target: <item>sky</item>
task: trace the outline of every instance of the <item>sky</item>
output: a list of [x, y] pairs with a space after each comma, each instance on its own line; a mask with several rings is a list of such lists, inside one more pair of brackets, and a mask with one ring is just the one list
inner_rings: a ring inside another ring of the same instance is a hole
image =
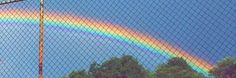
[[[51, 12], [56, 12], [76, 15], [117, 24], [151, 36], [165, 41], [176, 47], [180, 48], [195, 56], [197, 56], [207, 61], [212, 64], [215, 64], [217, 60], [227, 56], [236, 58], [236, 48], [235, 50], [236, 42], [236, 9], [235, 0], [147, 0], [72, 0], [68, 0], [64, 1], [58, 0], [45, 0], [45, 11], [47, 16]], [[45, 31], [44, 68], [45, 76], [49, 78], [59, 77], [75, 69], [88, 68], [90, 63], [97, 61], [100, 63], [113, 56], [119, 56], [125, 54], [129, 54], [135, 56], [147, 69], [154, 70], [157, 64], [163, 63], [170, 57], [165, 57], [159, 54], [151, 52], [145, 48], [141, 48], [135, 45], [109, 38], [105, 36], [99, 36], [93, 33], [85, 32], [79, 30], [59, 28], [45, 25]], [[37, 77], [37, 43], [38, 33], [37, 24], [31, 24], [7, 21], [8, 22], [0, 22], [0, 60], [0, 78], [30, 77]], [[39, 10], [37, 1], [25, 0], [27, 1], [0, 6], [0, 9], [16, 9]]]

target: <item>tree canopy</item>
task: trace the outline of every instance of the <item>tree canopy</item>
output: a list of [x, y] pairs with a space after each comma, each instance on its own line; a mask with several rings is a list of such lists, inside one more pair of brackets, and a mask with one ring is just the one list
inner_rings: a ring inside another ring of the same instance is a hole
[[[182, 58], [176, 57], [169, 59], [166, 63], [158, 65], [155, 72], [152, 72], [147, 70], [133, 57], [129, 55], [125, 55], [119, 58], [117, 57], [114, 57], [108, 60], [103, 62], [104, 63], [99, 64], [95, 62], [91, 64], [89, 69], [87, 71], [85, 70], [73, 71], [63, 78], [205, 78], [205, 76], [203, 74], [199, 73], [190, 67], [186, 61]], [[218, 62], [210, 72], [213, 77], [220, 78], [236, 78], [236, 59], [230, 58], [224, 58], [224, 59]]]
[[[91, 78], [85, 70], [81, 70], [79, 71], [75, 71], [71, 72], [68, 76], [68, 78]], [[66, 77], [65, 76], [65, 78], [66, 78]]]
[[110, 59], [111, 60], [106, 61], [100, 65], [96, 64], [97, 63], [92, 64], [90, 69], [89, 72], [96, 78], [145, 78], [146, 76], [146, 71], [144, 67], [138, 63], [138, 61], [131, 56], [125, 55], [127, 56], [124, 56], [120, 58], [115, 57]]
[[217, 78], [236, 78], [236, 59], [227, 57], [228, 58], [224, 58], [224, 59], [219, 61], [210, 72], [210, 73], [216, 77]]
[[87, 73], [85, 70], [79, 71], [74, 71], [70, 73], [67, 77], [68, 78], [148, 78], [147, 76], [147, 72], [145, 68], [140, 64], [139, 64], [137, 60], [131, 56], [127, 55], [125, 55], [120, 58], [114, 57], [109, 60], [106, 61], [100, 65], [95, 62], [91, 64], [89, 69]]
[[184, 59], [176, 57], [171, 59], [165, 64], [163, 64], [157, 67], [156, 73], [155, 76], [156, 74], [155, 78], [204, 78], [204, 76], [198, 73], [191, 68]]

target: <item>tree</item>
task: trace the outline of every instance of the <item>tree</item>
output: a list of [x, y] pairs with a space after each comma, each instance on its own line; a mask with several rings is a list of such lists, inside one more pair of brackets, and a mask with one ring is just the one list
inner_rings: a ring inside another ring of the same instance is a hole
[[72, 72], [67, 76], [63, 78], [91, 78], [85, 70], [82, 70], [78, 71], [74, 71]]
[[93, 77], [96, 78], [100, 78], [101, 76], [100, 72], [99, 71], [99, 64], [98, 64], [95, 62], [93, 62], [90, 66], [89, 70], [89, 74]]
[[100, 65], [99, 65], [95, 63], [91, 65], [90, 69], [90, 73], [92, 73], [93, 77], [98, 78], [146, 78], [147, 74], [147, 72], [143, 66], [138, 63], [138, 61], [131, 56], [127, 55], [124, 56], [120, 58], [114, 57], [107, 61], [106, 61]]
[[198, 73], [189, 66], [185, 60], [181, 58], [176, 57], [174, 58], [173, 58], [169, 60], [168, 61], [166, 64], [163, 64], [159, 66], [158, 67], [156, 71], [156, 75], [155, 78], [204, 78], [204, 76], [203, 75]]
[[224, 58], [224, 59], [219, 61], [213, 68], [213, 69], [209, 72], [217, 78], [236, 78], [236, 59], [227, 57], [228, 58]]

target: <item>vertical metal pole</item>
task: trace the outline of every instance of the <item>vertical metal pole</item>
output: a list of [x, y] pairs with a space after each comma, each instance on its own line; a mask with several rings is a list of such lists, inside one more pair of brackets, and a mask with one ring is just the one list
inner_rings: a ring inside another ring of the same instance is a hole
[[44, 11], [44, 0], [40, 0], [40, 18], [39, 33], [39, 74], [38, 78], [43, 78], [43, 30], [44, 32], [43, 25]]

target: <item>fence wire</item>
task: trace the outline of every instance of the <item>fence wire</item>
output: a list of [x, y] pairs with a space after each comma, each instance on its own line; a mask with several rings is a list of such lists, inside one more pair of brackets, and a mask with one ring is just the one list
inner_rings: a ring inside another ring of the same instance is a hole
[[[212, 73], [213, 69], [217, 66], [219, 60], [228, 59], [224, 57], [236, 58], [236, 11], [236, 0], [147, 0], [61, 0], [45, 0], [44, 33], [43, 77], [46, 78], [210, 78], [214, 77], [219, 78], [232, 78], [236, 77], [236, 69], [227, 72], [225, 76], [217, 73]], [[35, 0], [27, 0], [10, 4], [0, 5], [0, 78], [37, 78], [39, 69], [38, 66], [39, 16], [39, 1]], [[236, 60], [233, 64], [236, 68]]]

